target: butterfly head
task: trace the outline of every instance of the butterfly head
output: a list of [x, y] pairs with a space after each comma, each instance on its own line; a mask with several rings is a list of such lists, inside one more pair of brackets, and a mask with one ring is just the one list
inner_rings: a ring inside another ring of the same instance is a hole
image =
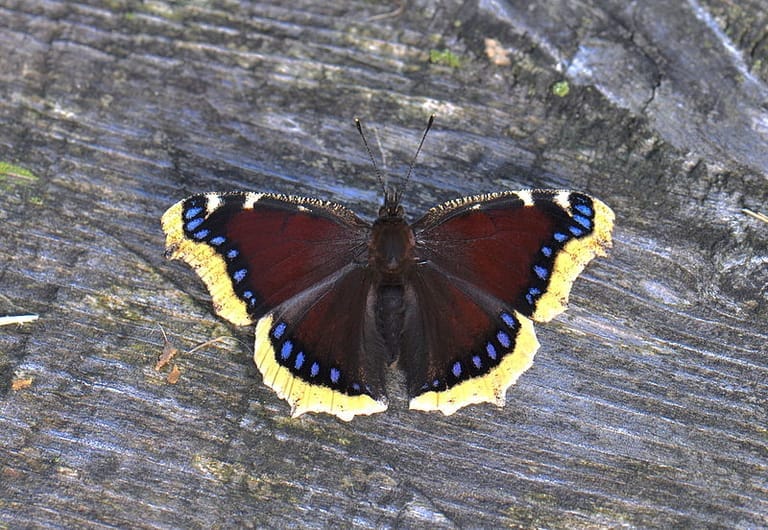
[[388, 188], [386, 188], [384, 194], [384, 203], [379, 210], [379, 219], [395, 218], [400, 219], [404, 218], [405, 214], [404, 209], [400, 203], [401, 198], [401, 194], [400, 190]]
[[381, 173], [376, 165], [376, 163], [364, 134], [360, 120], [355, 117], [355, 123], [364, 145], [378, 178], [384, 190], [384, 203], [379, 210], [378, 220], [403, 220], [405, 215], [404, 209], [401, 205], [402, 191], [407, 185], [417, 158], [423, 146], [426, 136], [433, 124], [435, 116], [431, 114], [417, 149], [410, 164], [401, 189], [394, 189], [386, 185]]

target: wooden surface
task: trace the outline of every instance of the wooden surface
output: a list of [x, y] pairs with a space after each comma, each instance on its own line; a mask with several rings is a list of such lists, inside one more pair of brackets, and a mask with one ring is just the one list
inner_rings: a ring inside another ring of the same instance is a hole
[[[764, 1], [691, 0], [687, 2], [467, 2], [336, 2], [85, 2], [0, 0], [0, 163], [7, 163], [0, 177], [0, 314], [39, 313], [38, 322], [0, 328], [0, 527], [141, 527], [174, 528], [311, 526], [571, 528], [768, 527], [768, 225], [741, 212], [768, 209], [768, 12]], [[507, 407], [473, 406], [450, 417], [406, 411], [405, 391], [395, 383], [389, 412], [345, 423], [327, 416], [288, 417], [288, 407], [263, 385], [251, 361], [253, 330], [232, 328], [215, 317], [201, 282], [183, 265], [164, 261], [159, 217], [168, 206], [192, 192], [244, 189], [304, 194], [342, 202], [371, 219], [382, 196], [351, 120], [361, 116], [389, 175], [403, 176], [428, 116], [438, 113], [404, 202], [414, 216], [438, 202], [465, 194], [530, 187], [568, 187], [596, 194], [617, 212], [614, 252], [593, 264], [576, 284], [568, 313], [537, 330], [542, 345], [533, 368], [509, 391]], [[164, 346], [161, 324], [177, 349], [181, 379], [174, 385], [152, 367]], [[192, 352], [194, 346], [219, 336], [233, 337]], [[499, 51], [486, 53], [487, 38], [496, 39]]]

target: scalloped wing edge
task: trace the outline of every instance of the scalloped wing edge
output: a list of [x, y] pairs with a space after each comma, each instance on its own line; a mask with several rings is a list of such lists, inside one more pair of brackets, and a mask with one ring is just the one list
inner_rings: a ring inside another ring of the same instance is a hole
[[[188, 238], [184, 232], [183, 207], [187, 197], [168, 209], [161, 218], [161, 226], [166, 235], [166, 258], [182, 260], [190, 265], [206, 286], [210, 294], [215, 312], [222, 317], [236, 325], [243, 326], [255, 323], [248, 313], [246, 303], [239, 298], [233, 289], [225, 260], [208, 244]], [[206, 193], [206, 218], [221, 205], [220, 193]], [[249, 193], [254, 197], [248, 197], [252, 204], [259, 200], [264, 194]]]
[[[611, 233], [614, 225], [615, 213], [599, 199], [590, 196], [594, 211], [593, 223], [595, 228], [588, 236], [570, 239], [559, 252], [555, 258], [550, 280], [546, 292], [542, 294], [537, 303], [532, 317], [535, 321], [548, 322], [566, 310], [571, 289], [576, 279], [590, 261], [596, 257], [607, 255], [607, 250], [612, 247], [612, 237]], [[562, 191], [556, 196], [555, 201], [571, 215], [574, 214], [568, 201], [571, 192]]]
[[258, 320], [255, 333], [254, 361], [263, 377], [264, 383], [275, 391], [278, 397], [288, 402], [291, 408], [291, 416], [295, 418], [309, 412], [330, 414], [344, 421], [351, 421], [356, 415], [369, 415], [385, 411], [388, 406], [385, 400], [376, 400], [365, 394], [351, 396], [322, 385], [314, 385], [296, 376], [276, 361], [276, 353], [271, 343], [269, 335], [274, 319], [274, 314], [270, 313]]
[[409, 403], [409, 409], [424, 411], [439, 411], [448, 416], [468, 405], [484, 403], [490, 403], [500, 407], [504, 407], [507, 389], [514, 384], [522, 374], [532, 366], [535, 354], [540, 345], [536, 337], [532, 321], [516, 311], [512, 311], [520, 326], [515, 338], [513, 349], [506, 352], [500, 363], [484, 375], [469, 379], [442, 391], [429, 391], [412, 398]]

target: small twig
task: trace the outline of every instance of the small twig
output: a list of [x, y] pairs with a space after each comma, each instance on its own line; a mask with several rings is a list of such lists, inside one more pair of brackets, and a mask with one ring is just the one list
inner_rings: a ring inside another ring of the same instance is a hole
[[195, 347], [189, 350], [188, 353], [192, 353], [198, 350], [215, 343], [219, 342], [232, 337], [224, 336], [220, 336], [215, 338], [214, 338], [207, 341], [198, 345]]
[[368, 17], [367, 21], [373, 21], [380, 20], [388, 18], [394, 18], [400, 16], [405, 11], [406, 5], [406, 0], [398, 0], [398, 6], [395, 10], [388, 12]]
[[[182, 372], [177, 364], [171, 362], [174, 357], [180, 353], [180, 350], [172, 345], [163, 328], [159, 325], [164, 341], [163, 352], [159, 357], [154, 367], [155, 371], [159, 371], [171, 363], [171, 371], [166, 375], [166, 381], [170, 384], [175, 384], [179, 381]], [[221, 341], [227, 338], [232, 338], [225, 336], [220, 336], [202, 343], [187, 351], [187, 353], [192, 353], [202, 348]]]
[[179, 380], [181, 376], [181, 371], [178, 366], [178, 365], [174, 363], [171, 370], [166, 377], [166, 381], [170, 384], [175, 385]]
[[10, 325], [15, 324], [22, 324], [32, 322], [38, 319], [40, 315], [34, 314], [30, 314], [26, 315], [20, 315], [4, 316], [0, 317], [0, 326]]
[[[163, 352], [159, 357], [155, 365], [154, 369], [158, 371], [170, 363], [173, 358], [180, 353], [180, 350], [172, 345], [161, 325], [159, 326], [164, 340]], [[220, 336], [197, 345], [185, 353], [191, 354], [200, 349], [233, 337], [224, 336]]]
[[742, 212], [755, 218], [766, 223], [768, 223], [768, 215], [759, 212], [755, 212], [751, 210], [744, 208], [743, 207]]

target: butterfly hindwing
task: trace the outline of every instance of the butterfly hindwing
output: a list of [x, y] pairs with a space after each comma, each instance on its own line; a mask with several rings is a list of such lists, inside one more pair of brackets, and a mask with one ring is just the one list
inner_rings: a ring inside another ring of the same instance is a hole
[[294, 416], [309, 412], [325, 412], [350, 421], [355, 415], [381, 412], [387, 408], [384, 390], [385, 353], [375, 338], [375, 325], [371, 311], [367, 311], [373, 294], [369, 270], [353, 263], [324, 282], [280, 306], [258, 321], [257, 325], [254, 360], [264, 377], [264, 381], [291, 405]]
[[531, 321], [493, 297], [489, 297], [470, 284], [445, 274], [429, 264], [424, 264], [413, 274], [406, 290], [406, 316], [403, 334], [404, 348], [400, 363], [406, 374], [411, 408], [421, 410], [437, 410], [449, 415], [465, 405], [486, 402], [503, 406], [506, 391], [532, 363], [534, 355], [539, 346]]

